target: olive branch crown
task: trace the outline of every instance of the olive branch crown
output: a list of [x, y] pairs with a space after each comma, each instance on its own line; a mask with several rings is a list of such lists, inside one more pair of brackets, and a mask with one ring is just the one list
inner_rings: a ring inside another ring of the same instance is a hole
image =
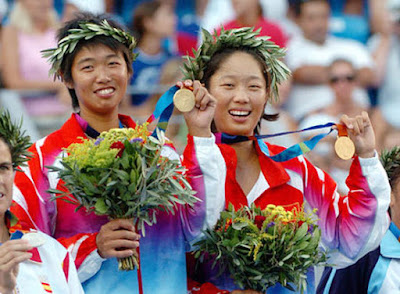
[[380, 160], [387, 174], [389, 179], [391, 179], [394, 173], [400, 166], [400, 146], [396, 146], [391, 149], [387, 150], [383, 150], [381, 153]]
[[52, 65], [48, 75], [54, 75], [54, 78], [60, 77], [60, 72], [59, 72], [64, 56], [73, 52], [80, 40], [88, 40], [100, 35], [109, 36], [115, 39], [128, 47], [132, 61], [135, 60], [138, 54], [132, 52], [136, 45], [135, 39], [128, 33], [112, 26], [104, 19], [101, 24], [89, 23], [80, 23], [78, 28], [68, 30], [68, 35], [59, 41], [56, 48], [45, 49], [41, 51], [42, 57], [47, 58], [49, 63]]
[[258, 37], [261, 29], [254, 30], [254, 27], [245, 27], [236, 29], [226, 30], [222, 26], [220, 33], [215, 30], [213, 34], [202, 28], [202, 43], [198, 50], [193, 49], [193, 56], [185, 56], [186, 61], [183, 66], [182, 71], [185, 79], [198, 80], [202, 79], [206, 68], [213, 55], [224, 49], [230, 48], [239, 49], [243, 48], [258, 51], [262, 54], [268, 68], [268, 73], [270, 77], [270, 94], [276, 101], [279, 100], [278, 84], [280, 84], [290, 76], [291, 72], [281, 60], [285, 55], [286, 49], [280, 47], [270, 40], [270, 36]]
[[2, 138], [9, 144], [13, 166], [14, 170], [19, 166], [24, 166], [26, 161], [28, 161], [32, 154], [26, 150], [31, 146], [30, 137], [21, 129], [22, 125], [22, 119], [17, 123], [13, 123], [11, 119], [9, 111], [5, 110], [0, 110], [0, 137]]

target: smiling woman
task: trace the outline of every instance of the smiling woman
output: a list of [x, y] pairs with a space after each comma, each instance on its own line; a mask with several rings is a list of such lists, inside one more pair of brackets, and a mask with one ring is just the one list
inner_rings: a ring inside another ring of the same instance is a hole
[[[322, 235], [323, 247], [332, 249], [330, 263], [342, 266], [353, 263], [360, 257], [377, 246], [388, 223], [386, 212], [389, 203], [390, 189], [383, 169], [374, 151], [375, 141], [372, 126], [366, 113], [352, 118], [344, 116], [340, 119], [355, 144], [357, 155], [354, 159], [348, 181], [352, 183], [350, 193], [346, 196], [340, 196], [336, 190], [336, 184], [329, 175], [315, 167], [302, 156], [281, 162], [276, 162], [270, 157], [286, 149], [255, 138], [261, 118], [272, 119], [264, 114], [264, 108], [271, 95], [277, 97], [277, 85], [286, 79], [288, 72], [285, 65], [280, 62], [283, 52], [279, 47], [264, 38], [257, 38], [258, 32], [253, 32], [251, 28], [244, 28], [224, 31], [219, 34], [210, 35], [207, 31], [203, 31], [203, 42], [198, 50], [185, 66], [185, 76], [192, 79], [177, 83], [182, 87], [193, 87], [197, 107], [184, 115], [189, 130], [188, 143], [184, 153], [184, 164], [189, 168], [189, 172], [202, 170], [204, 185], [203, 190], [206, 191], [206, 224], [211, 229], [215, 226], [221, 212], [231, 205], [237, 209], [251, 204], [264, 209], [270, 204], [283, 206], [288, 211], [304, 209], [309, 212], [316, 208]], [[220, 288], [231, 291], [238, 288], [228, 274], [217, 275], [218, 269], [211, 269], [209, 264], [205, 263], [194, 278], [204, 277], [203, 282], [212, 282]], [[238, 140], [229, 144], [222, 141], [224, 137], [224, 133], [233, 138], [237, 136], [249, 136], [248, 140]], [[313, 273], [308, 273], [307, 293], [315, 293]], [[284, 285], [279, 284], [268, 289], [268, 293], [287, 293]], [[200, 293], [220, 293], [220, 289], [209, 290], [213, 287], [208, 283], [200, 287]], [[353, 227], [363, 227], [362, 231], [354, 232]], [[379, 177], [380, 185], [374, 184]]]
[[[137, 233], [132, 219], [112, 219], [87, 212], [83, 209], [76, 211], [76, 205], [63, 201], [60, 197], [53, 201], [48, 189], [57, 190], [64, 189], [58, 174], [48, 171], [48, 166], [62, 166], [60, 157], [65, 155], [65, 148], [74, 143], [81, 142], [82, 137], [97, 138], [100, 132], [121, 127], [135, 128], [135, 122], [129, 117], [118, 114], [118, 107], [125, 94], [132, 71], [132, 63], [136, 56], [133, 52], [136, 43], [132, 36], [127, 33], [114, 21], [103, 16], [84, 14], [67, 23], [58, 31], [58, 47], [45, 50], [43, 54], [52, 64], [51, 72], [61, 79], [68, 88], [72, 99], [72, 104], [76, 111], [61, 129], [35, 143], [30, 150], [34, 154], [23, 173], [17, 174], [15, 184], [18, 189], [14, 196], [16, 204], [12, 209], [19, 218], [22, 225], [31, 228], [36, 228], [59, 239], [61, 243], [71, 251], [86, 293], [186, 293], [185, 249], [188, 243], [200, 233], [204, 216], [202, 202], [195, 203], [196, 210], [184, 205], [177, 205], [175, 215], [160, 211], [151, 211], [157, 214], [157, 225], [146, 227], [146, 237]], [[126, 272], [118, 271], [117, 258], [125, 258], [133, 255], [139, 257], [140, 266], [138, 270]], [[177, 160], [178, 156], [172, 147], [167, 145], [161, 150], [162, 156]], [[140, 238], [140, 255], [138, 250]]]
[[[104, 45], [93, 46], [93, 45], [81, 49], [76, 55], [72, 64], [71, 71], [72, 80], [65, 83], [67, 87], [75, 92], [79, 102], [80, 116], [86, 120], [91, 125], [100, 132], [108, 129], [107, 126], [101, 127], [96, 127], [99, 121], [104, 121], [104, 116], [108, 116], [110, 120], [118, 121], [118, 106], [124, 97], [130, 75], [125, 61], [122, 52], [115, 52], [110, 48]], [[103, 118], [99, 120], [99, 116]]]

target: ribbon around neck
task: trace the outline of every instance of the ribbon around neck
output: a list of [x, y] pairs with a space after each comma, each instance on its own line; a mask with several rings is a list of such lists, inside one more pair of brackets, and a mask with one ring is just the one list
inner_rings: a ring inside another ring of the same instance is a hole
[[[306, 153], [312, 150], [316, 146], [319, 141], [328, 135], [333, 131], [333, 126], [337, 125], [332, 122], [327, 122], [329, 123], [314, 126], [294, 131], [290, 131], [272, 134], [257, 135], [251, 136], [231, 135], [224, 133], [214, 134], [220, 142], [226, 144], [232, 144], [252, 140], [256, 142], [259, 146], [261, 151], [268, 157], [277, 162], [284, 162]], [[268, 148], [264, 141], [261, 139], [264, 139], [297, 133], [313, 130], [326, 128], [330, 126], [330, 130], [326, 133], [319, 134], [306, 141], [301, 142], [290, 147], [277, 154], [270, 156]], [[177, 86], [173, 86], [164, 93], [159, 99], [152, 115], [148, 118], [147, 122], [151, 123], [159, 119], [156, 128], [158, 128], [165, 132], [166, 129], [174, 108], [173, 101], [173, 97], [175, 93], [180, 88]], [[154, 130], [152, 136], [156, 137], [156, 130]]]

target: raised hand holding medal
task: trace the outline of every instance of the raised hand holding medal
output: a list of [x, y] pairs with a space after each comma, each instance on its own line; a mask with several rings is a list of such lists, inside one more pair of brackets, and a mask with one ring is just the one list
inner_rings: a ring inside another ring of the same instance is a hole
[[184, 112], [188, 112], [192, 110], [195, 106], [195, 97], [193, 93], [193, 88], [181, 88], [174, 94], [173, 98], [174, 106], [180, 111], [184, 113]]
[[185, 88], [189, 91], [191, 91], [187, 89], [193, 89], [194, 101], [194, 106], [190, 111], [183, 113], [189, 129], [189, 133], [194, 136], [201, 137], [211, 137], [211, 123], [213, 119], [215, 111], [216, 104], [216, 100], [208, 91], [199, 81], [186, 80], [183, 82], [178, 82], [177, 86], [181, 88]]
[[[356, 116], [351, 118], [346, 115], [342, 115], [340, 123], [344, 125], [348, 135], [348, 137], [354, 144], [355, 152], [359, 157], [366, 158], [373, 157], [375, 153], [375, 137], [371, 122], [367, 113], [368, 112], [362, 112], [361, 115]], [[344, 147], [346, 143], [337, 143], [343, 145], [339, 149], [347, 151], [338, 151], [344, 153], [348, 153], [351, 147]], [[339, 138], [346, 138], [339, 133]], [[340, 139], [343, 140], [348, 140], [346, 139]], [[335, 145], [335, 150], [337, 150], [336, 147]]]
[[351, 159], [354, 155], [355, 151], [355, 147], [353, 141], [348, 137], [347, 130], [345, 126], [341, 124], [339, 124], [338, 126], [337, 124], [338, 135], [334, 147], [335, 151], [339, 158], [346, 160]]

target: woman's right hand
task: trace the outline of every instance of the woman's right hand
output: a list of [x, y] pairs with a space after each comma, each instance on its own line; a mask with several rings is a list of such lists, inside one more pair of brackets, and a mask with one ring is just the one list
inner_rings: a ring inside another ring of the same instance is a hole
[[18, 267], [20, 263], [29, 259], [32, 257], [32, 253], [26, 252], [33, 248], [27, 240], [17, 239], [19, 240], [10, 240], [3, 243], [0, 247], [0, 293], [5, 294], [9, 293], [13, 293], [13, 291], [16, 286], [17, 277], [18, 273]]
[[200, 137], [211, 137], [211, 124], [214, 117], [215, 110], [216, 106], [216, 100], [200, 82], [198, 81], [185, 80], [184, 82], [177, 82], [177, 86], [181, 88], [188, 88], [193, 87], [193, 93], [195, 97], [195, 107], [191, 111], [184, 113], [184, 115], [188, 129], [190, 135]]
[[96, 243], [98, 250], [99, 255], [103, 258], [110, 258], [114, 257], [119, 258], [123, 258], [128, 257], [133, 255], [138, 257], [138, 254], [135, 248], [139, 247], [139, 243], [140, 235], [136, 232], [134, 224], [132, 219], [116, 219], [110, 221], [106, 224], [102, 226], [96, 238]]

